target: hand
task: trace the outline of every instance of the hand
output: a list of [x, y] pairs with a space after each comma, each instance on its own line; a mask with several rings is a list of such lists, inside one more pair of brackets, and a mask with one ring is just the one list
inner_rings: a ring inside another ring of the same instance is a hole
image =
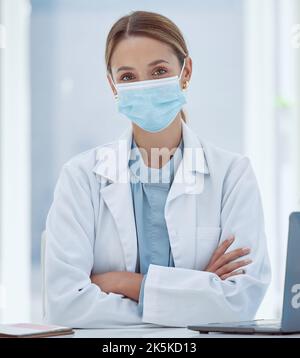
[[119, 290], [120, 282], [122, 279], [122, 273], [124, 272], [106, 272], [108, 273], [96, 274], [91, 275], [91, 282], [95, 284], [100, 287], [101, 290], [106, 293], [111, 293], [109, 292], [115, 293], [119, 293]]
[[235, 238], [232, 236], [226, 240], [216, 249], [211, 258], [205, 270], [206, 271], [215, 273], [223, 280], [224, 280], [231, 276], [242, 274], [245, 272], [241, 267], [251, 264], [252, 260], [248, 259], [241, 260], [233, 262], [232, 261], [238, 258], [250, 253], [250, 248], [239, 248], [225, 254], [226, 251], [233, 242]]
[[100, 287], [101, 291], [108, 293], [112, 293], [121, 294], [138, 302], [142, 278], [143, 280], [143, 275], [141, 274], [130, 272], [106, 272], [108, 273], [97, 274], [91, 275], [91, 282], [95, 284]]

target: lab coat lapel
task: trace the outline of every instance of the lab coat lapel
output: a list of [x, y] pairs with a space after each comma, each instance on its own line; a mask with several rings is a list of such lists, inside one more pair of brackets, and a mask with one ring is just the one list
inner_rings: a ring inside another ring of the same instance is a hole
[[119, 236], [123, 247], [126, 267], [127, 271], [135, 272], [137, 259], [137, 242], [135, 226], [135, 221], [133, 211], [131, 192], [130, 184], [120, 183], [114, 183], [104, 187], [101, 191], [101, 195], [113, 217], [118, 230]]
[[184, 146], [184, 151], [182, 160], [179, 165], [168, 195], [167, 202], [168, 203], [180, 196], [184, 194], [197, 194], [201, 193], [204, 185], [204, 174], [209, 174], [208, 168], [203, 149], [200, 140], [194, 132], [182, 120], [182, 134]]
[[136, 268], [137, 256], [137, 240], [130, 182], [129, 178], [128, 157], [129, 151], [131, 147], [132, 131], [131, 126], [127, 131], [122, 134], [118, 141], [114, 142], [110, 145], [100, 147], [97, 154], [98, 160], [96, 168], [94, 170], [106, 184], [100, 191], [101, 196], [114, 219], [123, 248], [126, 267], [127, 271], [134, 272]]
[[195, 256], [197, 219], [197, 201], [204, 187], [204, 178], [205, 174], [209, 174], [209, 172], [203, 149], [200, 141], [196, 134], [182, 121], [182, 133], [184, 145], [184, 151], [182, 160], [179, 165], [174, 179], [168, 195], [165, 210], [165, 215], [174, 262], [176, 267], [190, 268], [194, 268], [195, 260]]

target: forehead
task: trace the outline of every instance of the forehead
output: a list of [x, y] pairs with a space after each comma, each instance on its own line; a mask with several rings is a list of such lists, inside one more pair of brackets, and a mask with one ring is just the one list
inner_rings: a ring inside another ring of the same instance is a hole
[[171, 47], [167, 44], [158, 40], [143, 36], [130, 36], [120, 41], [115, 48], [111, 58], [111, 67], [114, 68], [125, 65], [132, 66], [144, 65], [158, 59], [164, 59], [171, 63], [176, 63], [177, 58], [174, 52]]

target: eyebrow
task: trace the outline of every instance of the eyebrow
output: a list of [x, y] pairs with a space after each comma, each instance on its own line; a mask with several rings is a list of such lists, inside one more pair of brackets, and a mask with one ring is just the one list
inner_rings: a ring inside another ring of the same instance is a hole
[[[168, 61], [161, 59], [157, 59], [159, 60], [156, 60], [148, 64], [148, 66], [153, 66], [160, 63], [169, 63]], [[125, 66], [120, 66], [122, 67], [118, 68], [117, 72], [119, 72], [123, 70], [134, 70], [134, 68], [133, 67]]]

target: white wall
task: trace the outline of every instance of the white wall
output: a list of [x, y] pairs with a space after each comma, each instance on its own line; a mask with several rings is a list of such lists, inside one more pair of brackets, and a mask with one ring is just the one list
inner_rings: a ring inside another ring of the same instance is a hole
[[30, 8], [27, 0], [1, 0], [1, 21], [6, 29], [6, 48], [0, 49], [1, 75], [0, 123], [1, 127], [0, 136], [0, 175], [1, 179], [0, 196], [1, 201], [0, 218], [0, 280], [4, 302], [0, 303], [0, 322], [26, 321], [30, 319], [30, 192], [30, 132], [28, 66], [28, 50], [29, 12]]

